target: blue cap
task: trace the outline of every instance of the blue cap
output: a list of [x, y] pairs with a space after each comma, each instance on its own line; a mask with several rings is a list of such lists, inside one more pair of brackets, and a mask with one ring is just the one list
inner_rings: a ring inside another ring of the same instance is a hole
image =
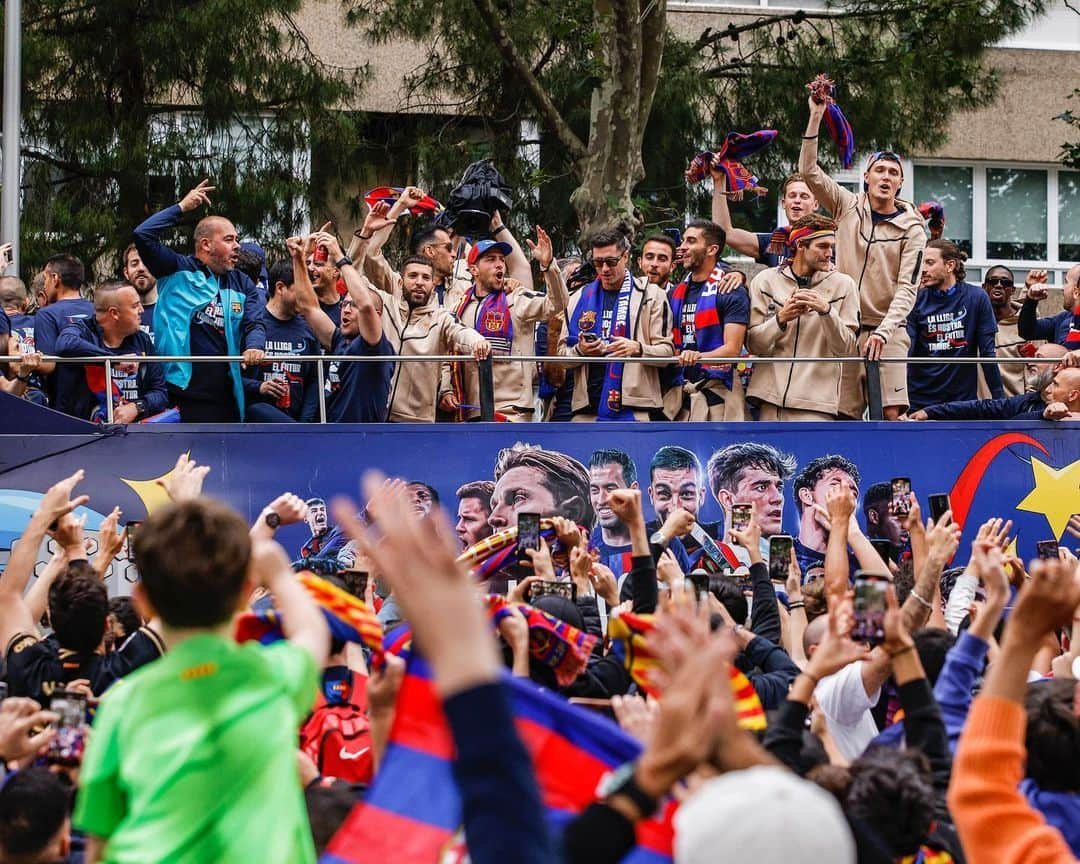
[[470, 265], [475, 264], [479, 258], [491, 251], [497, 251], [506, 256], [511, 254], [513, 250], [511, 245], [504, 242], [488, 239], [479, 241], [471, 248], [466, 262]]

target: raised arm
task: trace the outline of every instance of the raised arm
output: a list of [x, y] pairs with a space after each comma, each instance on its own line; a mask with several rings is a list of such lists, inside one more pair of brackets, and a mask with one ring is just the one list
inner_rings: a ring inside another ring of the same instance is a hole
[[163, 232], [177, 225], [184, 213], [194, 210], [201, 206], [211, 204], [209, 194], [215, 191], [215, 187], [211, 185], [209, 179], [204, 179], [176, 204], [147, 218], [134, 231], [134, 242], [141, 259], [153, 275], [159, 279], [179, 270], [190, 269], [190, 259], [175, 252], [162, 243], [160, 236]]
[[713, 182], [712, 205], [712, 221], [719, 225], [724, 229], [727, 245], [734, 250], [755, 260], [760, 257], [760, 248], [757, 235], [744, 229], [736, 228], [732, 226], [727, 196], [727, 178], [723, 172], [711, 170]]
[[506, 275], [521, 283], [528, 291], [533, 288], [533, 279], [531, 266], [521, 247], [511, 231], [503, 222], [500, 211], [496, 210], [492, 216], [490, 226], [492, 235], [496, 240], [508, 243], [512, 249], [511, 254], [505, 257]]
[[324, 349], [331, 350], [333, 343], [333, 338], [337, 328], [333, 321], [322, 309], [310, 280], [306, 260], [305, 241], [298, 237], [291, 237], [286, 242], [286, 246], [292, 260], [293, 268], [293, 286], [299, 313], [304, 318]]
[[329, 257], [340, 265], [339, 271], [355, 307], [361, 336], [368, 345], [377, 345], [383, 336], [382, 317], [382, 302], [368, 281], [353, 263], [343, 253], [337, 240], [332, 234], [316, 234], [318, 244], [327, 246]]
[[537, 238], [535, 242], [526, 237], [526, 243], [543, 276], [547, 290], [543, 295], [532, 293], [517, 302], [524, 307], [518, 314], [521, 319], [527, 321], [543, 321], [564, 311], [569, 304], [569, 296], [561, 270], [554, 261], [553, 247], [549, 236], [540, 225], [536, 226]]
[[329, 649], [330, 637], [325, 618], [308, 593], [297, 580], [288, 558], [281, 546], [274, 541], [261, 539], [253, 542], [251, 554], [251, 572], [261, 586], [265, 587], [274, 597], [276, 606], [280, 612], [284, 633], [289, 640], [309, 652], [317, 668], [321, 669], [325, 664]]
[[800, 151], [799, 170], [813, 193], [823, 207], [836, 217], [854, 200], [855, 196], [835, 182], [818, 164], [818, 140], [820, 125], [827, 108], [824, 103], [817, 103], [811, 95], [809, 99], [809, 118]]

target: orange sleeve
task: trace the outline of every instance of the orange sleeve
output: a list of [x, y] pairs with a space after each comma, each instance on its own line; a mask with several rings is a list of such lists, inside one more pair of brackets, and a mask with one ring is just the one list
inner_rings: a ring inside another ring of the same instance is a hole
[[1047, 825], [1042, 816], [1030, 806], [1017, 787], [1024, 775], [1026, 714], [1022, 705], [1005, 699], [982, 696], [974, 701], [955, 755], [948, 803], [968, 861], [1000, 864], [1076, 864], [1076, 859], [1058, 830]]

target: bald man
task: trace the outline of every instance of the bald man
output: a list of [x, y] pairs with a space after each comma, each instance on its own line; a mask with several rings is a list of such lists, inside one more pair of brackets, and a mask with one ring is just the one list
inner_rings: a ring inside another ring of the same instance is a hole
[[198, 222], [194, 232], [194, 255], [182, 255], [162, 244], [161, 235], [178, 224], [184, 214], [211, 203], [209, 196], [215, 189], [206, 179], [187, 193], [178, 203], [148, 218], [134, 230], [134, 243], [142, 261], [157, 280], [158, 298], [154, 314], [154, 329], [157, 354], [170, 355], [213, 356], [243, 355], [243, 363], [170, 363], [164, 368], [170, 396], [180, 411], [182, 422], [238, 422], [244, 415], [244, 392], [240, 370], [263, 360], [266, 338], [262, 317], [263, 305], [252, 279], [235, 268], [240, 249], [237, 230], [227, 218], [209, 215]]
[[1043, 416], [1046, 420], [1080, 420], [1080, 369], [1071, 367], [1063, 367], [1058, 370], [1043, 391], [1043, 396], [1047, 404]]

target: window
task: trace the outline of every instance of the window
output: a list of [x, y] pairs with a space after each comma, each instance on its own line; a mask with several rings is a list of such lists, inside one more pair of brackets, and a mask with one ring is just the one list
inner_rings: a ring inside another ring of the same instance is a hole
[[1058, 200], [1059, 204], [1058, 217], [1059, 222], [1058, 235], [1058, 260], [1065, 262], [1073, 262], [1080, 261], [1080, 172], [1063, 170], [1058, 172]]
[[973, 250], [973, 215], [972, 211], [973, 195], [973, 168], [967, 167], [916, 165], [915, 170], [914, 198], [916, 202], [937, 201], [943, 205], [946, 215], [946, 231], [948, 238], [958, 245], [970, 256]]
[[990, 259], [1043, 260], [1047, 258], [1047, 172], [1042, 170], [1003, 168], [989, 168], [986, 177], [987, 213], [986, 236], [986, 255]]

